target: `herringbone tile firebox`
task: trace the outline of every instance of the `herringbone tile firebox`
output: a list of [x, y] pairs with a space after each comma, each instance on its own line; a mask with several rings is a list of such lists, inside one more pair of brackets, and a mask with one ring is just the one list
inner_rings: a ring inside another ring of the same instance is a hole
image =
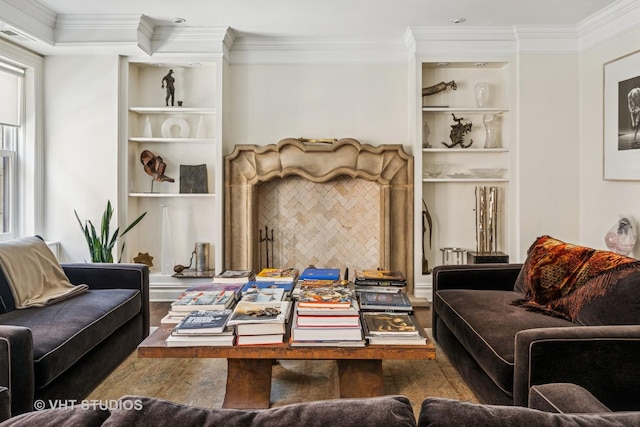
[[[274, 233], [273, 253], [269, 253], [272, 266], [298, 267], [300, 271], [307, 266], [347, 268], [351, 271], [355, 268], [377, 268], [379, 263], [380, 227], [380, 189], [377, 183], [362, 179], [343, 176], [324, 183], [316, 183], [295, 175], [281, 179], [279, 178], [261, 184], [258, 189], [258, 226], [265, 237], [265, 226]], [[261, 263], [266, 263], [266, 252], [263, 244]]]

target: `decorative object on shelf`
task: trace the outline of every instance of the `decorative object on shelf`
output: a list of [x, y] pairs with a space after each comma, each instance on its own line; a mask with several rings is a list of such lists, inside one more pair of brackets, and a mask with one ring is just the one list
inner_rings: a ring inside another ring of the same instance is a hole
[[142, 253], [139, 252], [137, 256], [133, 258], [134, 263], [139, 263], [147, 265], [149, 268], [153, 267], [153, 257], [148, 252]]
[[179, 100], [181, 101], [177, 101], [178, 106], [181, 107], [183, 106], [183, 101]]
[[183, 138], [188, 138], [190, 133], [190, 127], [187, 121], [181, 118], [171, 117], [166, 119], [163, 123], [161, 127], [161, 133], [164, 138], [173, 138], [173, 127], [179, 127], [179, 133], [178, 137]]
[[449, 87], [453, 90], [457, 90], [457, 83], [453, 80], [449, 82], [441, 82], [431, 86], [422, 89], [422, 97], [427, 96], [435, 94], [444, 91]]
[[196, 135], [197, 138], [206, 138], [206, 133], [204, 116], [202, 115], [201, 115], [198, 122], [197, 126]]
[[165, 105], [169, 107], [169, 99], [171, 99], [171, 106], [174, 106], [175, 90], [175, 78], [171, 75], [175, 72], [171, 68], [168, 73], [163, 77], [161, 87], [164, 90], [166, 86], [166, 92]]
[[423, 170], [423, 174], [425, 178], [437, 178], [441, 176], [444, 170], [444, 163], [428, 163], [424, 165]]
[[469, 170], [473, 175], [479, 178], [488, 179], [494, 179], [501, 178], [506, 171], [506, 169], [500, 168], [473, 168]]
[[170, 275], [173, 270], [174, 263], [172, 243], [169, 215], [169, 210], [167, 205], [161, 205], [162, 209], [161, 252], [161, 275]]
[[175, 273], [179, 274], [183, 272], [184, 270], [189, 269], [191, 268], [193, 261], [193, 259], [196, 253], [195, 249], [194, 251], [191, 252], [190, 262], [189, 260], [189, 266], [180, 265], [182, 264], [175, 265], [173, 269]]
[[310, 139], [301, 137], [296, 139], [299, 140], [297, 141], [308, 143], [320, 143], [333, 144], [339, 140], [335, 138], [317, 139]]
[[430, 129], [427, 122], [424, 122], [423, 126], [422, 141], [422, 148], [432, 148], [431, 144], [429, 143]]
[[194, 251], [195, 253], [195, 258], [196, 262], [195, 264], [195, 268], [197, 272], [201, 272], [209, 270], [209, 256], [210, 244], [206, 242], [196, 242]]
[[605, 236], [605, 243], [609, 250], [621, 255], [628, 255], [634, 248], [636, 241], [636, 235], [630, 220], [625, 217], [621, 217], [616, 224], [609, 229]]
[[427, 229], [428, 224], [429, 236], [429, 246], [431, 249], [432, 241], [432, 229], [433, 225], [431, 217], [427, 206], [424, 200], [421, 201], [423, 206], [422, 211], [422, 231], [423, 235], [422, 242], [422, 274], [429, 274], [430, 272], [428, 261], [426, 255], [425, 240], [425, 236]]
[[479, 186], [475, 188], [475, 203], [476, 225], [476, 252], [482, 254], [497, 252], [498, 230], [498, 187], [491, 187]]
[[464, 144], [464, 135], [472, 130], [472, 122], [468, 122], [464, 124], [461, 123], [464, 118], [456, 118], [455, 114], [452, 113], [454, 123], [451, 127], [450, 138], [452, 142], [451, 144], [441, 143], [448, 148], [452, 148], [457, 145], [460, 145], [461, 148], [466, 148], [470, 147], [473, 143], [473, 139], [470, 139], [468, 144]]
[[500, 119], [500, 115], [496, 114], [483, 114], [483, 121], [485, 128], [485, 139], [484, 148], [487, 149], [499, 148], [499, 141]]
[[459, 265], [464, 264], [464, 255], [466, 251], [465, 249], [454, 247], [447, 247], [439, 249], [442, 253], [442, 261], [443, 265]]
[[147, 138], [152, 138], [152, 129], [150, 120], [149, 116], [146, 116], [146, 117], [142, 134], [142, 137]]
[[262, 247], [264, 242], [266, 258], [265, 263], [260, 268], [272, 268], [271, 257], [273, 253], [274, 247], [274, 233], [273, 229], [269, 230], [269, 226], [265, 225], [265, 233], [264, 238], [262, 234], [262, 230], [259, 230], [259, 262], [262, 263], [263, 257], [263, 252]]
[[153, 181], [164, 182], [174, 182], [175, 180], [165, 175], [164, 174], [166, 168], [166, 164], [160, 156], [157, 156], [148, 150], [144, 150], [141, 154], [140, 159], [144, 167], [145, 172], [153, 178], [151, 184], [151, 192], [153, 192]]
[[208, 176], [206, 163], [199, 165], [180, 165], [180, 193], [187, 194], [208, 193]]
[[487, 82], [479, 82], [474, 86], [475, 98], [477, 107], [489, 107], [492, 101], [492, 92], [490, 84]]
[[[98, 235], [94, 226], [90, 220], [85, 221], [83, 226], [83, 224], [74, 208], [74, 212], [78, 222], [87, 242], [91, 258], [91, 262], [100, 263], [113, 263], [113, 258], [112, 251], [117, 238], [122, 238], [126, 233], [132, 229], [143, 219], [147, 212], [143, 213], [138, 217], [118, 236], [119, 229], [118, 227], [110, 237], [110, 223], [114, 210], [109, 200], [102, 216], [100, 234]], [[121, 249], [121, 255], [117, 262], [121, 262], [121, 258], [125, 248], [125, 242], [123, 242]]]

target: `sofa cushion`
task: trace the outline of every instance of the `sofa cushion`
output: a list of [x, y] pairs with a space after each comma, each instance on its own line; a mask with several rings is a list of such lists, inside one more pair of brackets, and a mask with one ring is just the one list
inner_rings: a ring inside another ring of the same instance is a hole
[[534, 385], [529, 390], [528, 403], [528, 407], [545, 411], [545, 412], [566, 413], [595, 413], [612, 412], [609, 408], [603, 404], [586, 389], [576, 384], [570, 383], [547, 383], [549, 384]]
[[0, 423], [0, 427], [31, 427], [35, 426], [42, 427], [76, 426], [89, 427], [97, 427], [103, 425], [104, 421], [108, 419], [110, 412], [106, 409], [94, 408], [88, 409], [79, 405], [62, 409], [50, 409], [25, 413], [14, 417]]
[[511, 396], [513, 388], [515, 335], [522, 330], [537, 328], [574, 326], [571, 322], [556, 317], [546, 316], [513, 305], [512, 301], [523, 295], [510, 291], [451, 289], [436, 292], [434, 299], [434, 310], [438, 312], [441, 319], [497, 386]]
[[385, 427], [404, 426], [415, 426], [416, 422], [412, 407], [408, 399], [403, 396], [387, 396], [357, 399], [338, 399], [299, 403], [262, 410], [208, 409], [189, 406], [149, 397], [124, 396], [120, 401], [122, 409], [112, 409], [112, 416], [105, 422], [104, 426], [143, 426], [166, 427], [211, 426], [239, 427], [254, 426], [303, 426], [307, 427], [344, 426], [380, 426]]
[[31, 329], [33, 337], [35, 374], [35, 388], [44, 387], [71, 366], [85, 354], [141, 311], [141, 297], [139, 291], [126, 289], [112, 289], [110, 290], [90, 290], [73, 298], [49, 306], [17, 310], [0, 315], [0, 324], [22, 326]]
[[[585, 305], [596, 299], [604, 299], [601, 303], [611, 306], [618, 299], [607, 295], [622, 281], [627, 278], [633, 283], [640, 283], [640, 261], [614, 253], [566, 243], [548, 236], [542, 236], [535, 241], [529, 249], [527, 258], [517, 279], [514, 289], [525, 294], [525, 298], [513, 302], [529, 309], [575, 321]], [[597, 305], [591, 308], [591, 314], [587, 317], [592, 318]], [[637, 311], [632, 310], [633, 319], [638, 319]]]
[[549, 413], [533, 409], [515, 406], [508, 406], [486, 405], [441, 398], [428, 398], [422, 404], [418, 422], [419, 427], [454, 427], [463, 426], [488, 427], [539, 426], [573, 427], [577, 426], [588, 427], [625, 426], [640, 425], [640, 412], [613, 412], [601, 414], [567, 414]]

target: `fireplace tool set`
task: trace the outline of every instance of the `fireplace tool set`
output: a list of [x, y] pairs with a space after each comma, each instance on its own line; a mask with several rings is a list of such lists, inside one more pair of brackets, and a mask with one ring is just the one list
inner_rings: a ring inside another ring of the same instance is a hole
[[263, 235], [262, 230], [259, 230], [259, 260], [262, 265], [263, 258], [263, 247], [264, 245], [265, 259], [265, 264], [263, 264], [261, 268], [272, 268], [273, 255], [274, 251], [274, 238], [273, 229], [269, 229], [269, 227], [265, 225], [264, 234], [264, 238]]

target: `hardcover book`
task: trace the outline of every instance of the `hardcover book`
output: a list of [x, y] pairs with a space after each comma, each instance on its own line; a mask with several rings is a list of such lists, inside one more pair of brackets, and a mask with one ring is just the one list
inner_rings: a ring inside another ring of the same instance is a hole
[[293, 282], [289, 281], [248, 281], [242, 288], [241, 292], [243, 295], [247, 293], [257, 292], [261, 290], [268, 289], [281, 288], [287, 296], [290, 294], [293, 288]]
[[291, 330], [291, 335], [292, 341], [358, 341], [363, 339], [361, 324], [358, 322], [357, 326], [341, 327], [303, 327], [298, 324], [297, 314], [295, 312]]
[[256, 291], [250, 291], [244, 294], [241, 299], [242, 301], [261, 302], [267, 302], [282, 301], [284, 298], [284, 288], [264, 288]]
[[232, 312], [231, 308], [226, 310], [213, 311], [205, 310], [197, 311], [193, 311], [185, 316], [177, 325], [174, 330], [175, 333], [179, 335], [186, 334], [209, 334], [222, 333], [224, 330]]
[[240, 300], [237, 304], [228, 323], [230, 325], [237, 325], [243, 323], [286, 323], [290, 313], [290, 301], [266, 302], [265, 303], [244, 301]]
[[183, 335], [171, 334], [166, 340], [167, 347], [184, 347], [207, 346], [233, 346], [236, 337], [233, 332], [233, 328], [227, 328], [222, 334], [200, 335]]
[[358, 292], [357, 294], [360, 301], [360, 307], [362, 310], [385, 311], [394, 311], [413, 312], [413, 306], [406, 293], [373, 292]]
[[285, 269], [281, 268], [264, 268], [256, 275], [255, 280], [258, 281], [285, 281], [294, 282], [298, 279], [299, 271], [295, 268], [289, 268]]
[[420, 336], [417, 324], [411, 315], [404, 313], [376, 312], [362, 312], [363, 323], [365, 326], [365, 332], [367, 336]]
[[357, 285], [366, 285], [399, 286], [406, 286], [407, 282], [405, 274], [401, 271], [387, 270], [357, 270], [354, 282]]
[[229, 269], [222, 271], [219, 275], [215, 275], [213, 279], [213, 283], [241, 283], [243, 284], [253, 279], [255, 275], [252, 270], [232, 270]]
[[336, 281], [340, 279], [340, 269], [334, 268], [315, 268], [309, 267], [304, 270], [300, 275], [299, 280], [329, 280]]
[[352, 300], [354, 296], [354, 292], [352, 288], [346, 285], [335, 283], [329, 286], [313, 286], [304, 282], [300, 287], [300, 293], [298, 297], [298, 306], [302, 308], [307, 307], [317, 307], [349, 308], [352, 304]]
[[171, 304], [171, 311], [178, 312], [182, 311], [205, 310], [223, 310], [232, 306], [236, 300], [236, 294], [234, 291], [226, 290], [220, 291], [185, 291], [176, 301]]

